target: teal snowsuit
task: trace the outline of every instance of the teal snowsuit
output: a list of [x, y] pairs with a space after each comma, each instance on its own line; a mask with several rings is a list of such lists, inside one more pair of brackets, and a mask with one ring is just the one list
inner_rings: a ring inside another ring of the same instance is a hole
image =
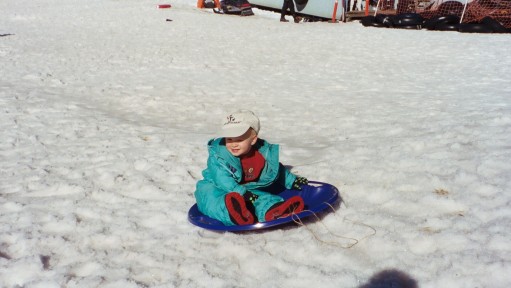
[[231, 192], [237, 192], [244, 196], [247, 190], [260, 197], [254, 203], [256, 217], [259, 222], [264, 222], [266, 212], [275, 204], [284, 201], [283, 198], [270, 192], [272, 186], [279, 185], [284, 188], [290, 189], [297, 176], [293, 174], [279, 162], [279, 146], [275, 144], [271, 144], [259, 138], [257, 142], [253, 147], [259, 151], [265, 159], [265, 165], [258, 180], [254, 182], [240, 184], [243, 179], [243, 172], [241, 162], [239, 158], [232, 155], [225, 146], [225, 142], [224, 138], [211, 139], [208, 143], [208, 149], [209, 155], [207, 163], [207, 167], [202, 173], [204, 179], [199, 181], [196, 186], [195, 196], [199, 211], [208, 216], [222, 222], [226, 225], [235, 225], [231, 220], [225, 204], [225, 195]]

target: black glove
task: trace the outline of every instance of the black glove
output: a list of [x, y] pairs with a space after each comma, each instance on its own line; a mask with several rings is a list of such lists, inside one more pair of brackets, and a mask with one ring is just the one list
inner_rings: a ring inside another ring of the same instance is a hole
[[246, 192], [243, 196], [244, 200], [248, 203], [252, 203], [252, 204], [258, 199], [258, 195], [251, 193], [253, 192], [247, 191]]
[[297, 177], [292, 186], [292, 189], [297, 190], [301, 190], [301, 186], [303, 185], [307, 185], [308, 184], [308, 180], [304, 177], [297, 176]]

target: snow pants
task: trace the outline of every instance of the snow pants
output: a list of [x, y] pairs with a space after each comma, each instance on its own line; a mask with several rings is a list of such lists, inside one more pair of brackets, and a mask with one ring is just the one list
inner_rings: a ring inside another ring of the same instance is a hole
[[[198, 208], [200, 212], [207, 216], [218, 220], [228, 226], [235, 225], [230, 218], [225, 201], [225, 196], [232, 191], [224, 191], [217, 188], [213, 183], [202, 180], [197, 183], [197, 188], [195, 192], [195, 196]], [[270, 192], [261, 190], [249, 190], [254, 194], [258, 196], [257, 200], [253, 204], [255, 211], [255, 215], [254, 215], [259, 222], [264, 222], [266, 213], [273, 205], [284, 201], [283, 198]]]
[[284, 0], [282, 9], [281, 10], [281, 18], [284, 18], [286, 14], [288, 9], [289, 9], [292, 16], [295, 17], [295, 9], [293, 0]]

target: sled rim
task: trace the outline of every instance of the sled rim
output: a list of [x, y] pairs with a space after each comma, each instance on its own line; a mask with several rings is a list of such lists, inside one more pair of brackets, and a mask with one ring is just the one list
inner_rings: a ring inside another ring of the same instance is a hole
[[204, 215], [198, 210], [197, 204], [194, 204], [189, 210], [188, 215], [188, 219], [190, 223], [196, 226], [210, 230], [219, 231], [228, 231], [232, 232], [258, 230], [277, 226], [292, 222], [299, 222], [303, 219], [322, 211], [328, 208], [332, 208], [335, 203], [338, 199], [339, 195], [338, 189], [333, 185], [326, 183], [314, 181], [309, 181], [309, 185], [302, 187], [302, 191], [290, 190], [286, 190], [278, 195], [282, 196], [285, 200], [294, 195], [300, 195], [304, 199], [305, 205], [308, 205], [307, 209], [297, 214], [294, 214], [287, 217], [265, 222], [260, 222], [248, 225], [238, 225], [228, 226], [217, 220]]

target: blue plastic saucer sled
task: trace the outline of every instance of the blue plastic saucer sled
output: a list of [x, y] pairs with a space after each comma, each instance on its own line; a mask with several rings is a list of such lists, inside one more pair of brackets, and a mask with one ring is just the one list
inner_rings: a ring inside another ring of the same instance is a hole
[[331, 207], [337, 200], [339, 196], [338, 189], [334, 186], [326, 183], [311, 181], [309, 181], [309, 185], [303, 185], [301, 191], [293, 190], [285, 190], [279, 194], [282, 198], [287, 199], [295, 195], [299, 195], [303, 198], [305, 205], [305, 210], [295, 215], [266, 222], [262, 222], [249, 225], [243, 225], [227, 226], [217, 220], [204, 215], [198, 210], [197, 204], [194, 204], [190, 209], [188, 213], [188, 218], [191, 223], [195, 225], [209, 230], [226, 231], [245, 231], [262, 229], [280, 225], [310, 216], [321, 211]]

